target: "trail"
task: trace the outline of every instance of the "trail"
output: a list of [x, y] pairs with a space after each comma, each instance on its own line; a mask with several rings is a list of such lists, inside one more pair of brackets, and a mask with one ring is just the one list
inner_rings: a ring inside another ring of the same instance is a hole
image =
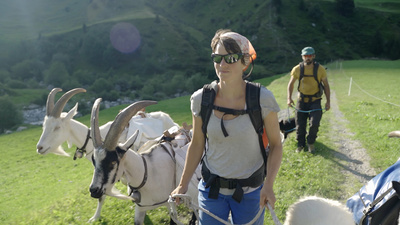
[[346, 126], [349, 122], [343, 115], [339, 109], [335, 92], [331, 89], [331, 113], [334, 115], [328, 119], [331, 127], [329, 134], [334, 142], [335, 146], [334, 154], [338, 160], [337, 162], [342, 168], [343, 175], [346, 177], [342, 187], [343, 189], [342, 195], [340, 200], [343, 201], [355, 194], [360, 188], [376, 175], [375, 170], [369, 165], [370, 158], [366, 151], [358, 140], [353, 140], [354, 133], [351, 133]]

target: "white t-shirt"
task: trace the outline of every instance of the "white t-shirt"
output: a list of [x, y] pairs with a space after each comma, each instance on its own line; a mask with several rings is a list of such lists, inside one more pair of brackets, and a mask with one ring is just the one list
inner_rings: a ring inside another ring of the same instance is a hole
[[[221, 119], [217, 117], [212, 113], [207, 127], [208, 139], [208, 147], [204, 161], [207, 167], [212, 173], [224, 178], [233, 179], [244, 179], [250, 176], [262, 166], [263, 162], [263, 158], [260, 149], [258, 136], [252, 124], [248, 114], [240, 115], [233, 119], [223, 121], [226, 130], [229, 135], [225, 137], [222, 132], [221, 125]], [[271, 112], [279, 112], [279, 107], [271, 91], [262, 86], [260, 92], [260, 103], [262, 110], [262, 117], [265, 118]], [[191, 107], [192, 113], [196, 116], [200, 116], [201, 104], [203, 89], [198, 89], [191, 97]], [[232, 194], [235, 190], [221, 188], [220, 192], [223, 194]], [[242, 188], [246, 193], [250, 192], [250, 188]]]

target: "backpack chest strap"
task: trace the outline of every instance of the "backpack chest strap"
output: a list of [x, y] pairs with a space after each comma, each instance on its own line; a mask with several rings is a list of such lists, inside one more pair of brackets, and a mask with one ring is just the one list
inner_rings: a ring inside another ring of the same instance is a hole
[[221, 129], [225, 137], [229, 136], [228, 132], [227, 132], [223, 122], [224, 118], [225, 115], [230, 114], [236, 116], [243, 115], [248, 113], [248, 110], [239, 110], [222, 107], [217, 106], [213, 105], [212, 108], [215, 110], [217, 110], [224, 113], [222, 117], [221, 118], [221, 123], [220, 121], [221, 127]]

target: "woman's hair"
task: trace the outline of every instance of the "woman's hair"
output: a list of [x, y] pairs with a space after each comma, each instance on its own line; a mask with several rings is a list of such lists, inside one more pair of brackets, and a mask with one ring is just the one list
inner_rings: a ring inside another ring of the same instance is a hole
[[[229, 29], [220, 29], [218, 30], [217, 30], [212, 40], [211, 41], [211, 46], [212, 52], [215, 52], [216, 46], [219, 44], [224, 46], [225, 50], [229, 53], [238, 53], [242, 54], [241, 48], [240, 47], [234, 39], [227, 37], [220, 37], [224, 34], [229, 32], [233, 32]], [[245, 57], [247, 57], [245, 54], [243, 58], [242, 56], [241, 62], [245, 65], [246, 65]]]

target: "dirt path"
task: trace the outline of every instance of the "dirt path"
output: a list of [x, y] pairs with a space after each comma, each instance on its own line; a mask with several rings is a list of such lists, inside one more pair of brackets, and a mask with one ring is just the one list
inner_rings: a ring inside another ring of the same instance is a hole
[[345, 177], [345, 182], [343, 185], [343, 192], [340, 200], [345, 201], [354, 194], [365, 184], [377, 174], [369, 164], [370, 158], [365, 149], [364, 149], [359, 141], [353, 139], [354, 134], [350, 132], [346, 126], [349, 122], [344, 117], [338, 107], [335, 91], [331, 90], [331, 113], [334, 115], [329, 117], [329, 121], [331, 129], [330, 132], [330, 136], [333, 140], [336, 147], [336, 152], [334, 153], [338, 160], [338, 164], [342, 167], [342, 171]]

